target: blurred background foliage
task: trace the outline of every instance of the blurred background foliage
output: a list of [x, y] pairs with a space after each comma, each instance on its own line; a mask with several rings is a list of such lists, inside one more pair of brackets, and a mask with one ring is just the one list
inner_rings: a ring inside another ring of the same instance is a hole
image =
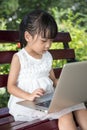
[[[0, 0], [0, 30], [17, 30], [19, 29], [19, 25], [21, 20], [26, 13], [28, 13], [34, 9], [42, 9], [52, 14], [56, 21], [58, 26], [58, 30], [61, 31], [65, 32], [69, 32], [71, 36], [72, 40], [70, 43], [70, 47], [75, 49], [76, 57], [76, 58], [78, 61], [87, 60], [87, 0], [48, 0], [40, 1], [42, 0]], [[7, 104], [8, 96], [5, 92], [0, 90], [0, 107], [8, 105]], [[13, 44], [7, 43], [9, 44], [0, 44], [0, 51], [3, 50], [16, 50], [17, 48], [17, 44]], [[0, 73], [7, 73], [9, 70], [9, 65], [7, 65], [3, 67], [0, 64]], [[61, 47], [60, 43], [59, 45], [56, 44], [51, 47], [56, 48], [61, 48]]]
[[[25, 14], [30, 12], [31, 10], [36, 9], [41, 9], [45, 10], [50, 13], [52, 14], [56, 21], [58, 25], [58, 30], [67, 32], [66, 31], [70, 32], [70, 33], [72, 40], [70, 44], [70, 48], [71, 47], [75, 48], [76, 54], [76, 58], [79, 60], [86, 60], [87, 58], [87, 37], [86, 39], [87, 33], [87, 0], [80, 1], [80, 0], [44, 0], [45, 1], [37, 0], [17, 0], [0, 0], [0, 30], [17, 30], [19, 29], [19, 25], [21, 20]], [[1, 51], [1, 46], [0, 49]], [[3, 49], [3, 46], [2, 47]]]

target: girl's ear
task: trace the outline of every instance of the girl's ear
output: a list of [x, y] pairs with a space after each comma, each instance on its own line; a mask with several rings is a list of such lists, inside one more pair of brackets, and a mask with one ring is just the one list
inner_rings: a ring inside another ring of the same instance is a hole
[[32, 39], [32, 38], [31, 34], [27, 31], [25, 31], [24, 36], [27, 43], [30, 43]]

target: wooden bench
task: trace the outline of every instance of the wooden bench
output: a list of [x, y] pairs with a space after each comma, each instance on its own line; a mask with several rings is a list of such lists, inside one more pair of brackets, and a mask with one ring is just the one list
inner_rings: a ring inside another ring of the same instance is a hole
[[[38, 120], [31, 122], [26, 122], [20, 121], [22, 122], [18, 121], [14, 121], [13, 117], [10, 115], [7, 107], [3, 108], [1, 108], [0, 111], [0, 130], [58, 130], [57, 121], [58, 120], [46, 120], [42, 121]], [[71, 40], [70, 34], [68, 32], [64, 33], [66, 32], [59, 32], [57, 35], [57, 36], [54, 40], [53, 44], [57, 44], [61, 43], [63, 44], [63, 48], [61, 49], [53, 49], [49, 51], [52, 53], [54, 61], [55, 60], [59, 60], [64, 59], [62, 60], [66, 59], [68, 63], [69, 62], [74, 62], [75, 60], [75, 54], [74, 49], [70, 49], [69, 44], [69, 43]], [[1, 29], [0, 34], [0, 44], [9, 43], [9, 42], [13, 44], [17, 44], [19, 41], [19, 32], [17, 31], [2, 31]], [[17, 51], [9, 51], [5, 50], [7, 51], [0, 51], [0, 65], [3, 64], [9, 63], [10, 64], [13, 54]], [[0, 74], [0, 88], [5, 87], [6, 89], [7, 83], [8, 74]], [[62, 68], [61, 66], [61, 68], [57, 67], [59, 68], [54, 68], [54, 71], [57, 78], [59, 78]]]

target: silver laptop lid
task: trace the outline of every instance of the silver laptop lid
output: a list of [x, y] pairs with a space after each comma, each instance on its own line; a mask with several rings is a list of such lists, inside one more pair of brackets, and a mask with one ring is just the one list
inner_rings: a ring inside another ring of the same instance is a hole
[[61, 73], [60, 78], [59, 78], [56, 90], [55, 90], [53, 98], [48, 111], [50, 114], [50, 112], [54, 112], [59, 111], [63, 109], [80, 103], [83, 102], [87, 101], [87, 61], [81, 61], [83, 62], [79, 62], [69, 63], [65, 65], [64, 66]]

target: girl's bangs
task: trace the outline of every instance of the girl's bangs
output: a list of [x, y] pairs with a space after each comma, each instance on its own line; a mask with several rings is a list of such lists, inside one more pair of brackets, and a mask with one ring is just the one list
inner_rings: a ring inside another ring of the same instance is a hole
[[40, 32], [42, 38], [53, 39], [56, 37], [57, 32], [58, 31], [51, 28], [50, 29], [48, 28], [44, 29]]

